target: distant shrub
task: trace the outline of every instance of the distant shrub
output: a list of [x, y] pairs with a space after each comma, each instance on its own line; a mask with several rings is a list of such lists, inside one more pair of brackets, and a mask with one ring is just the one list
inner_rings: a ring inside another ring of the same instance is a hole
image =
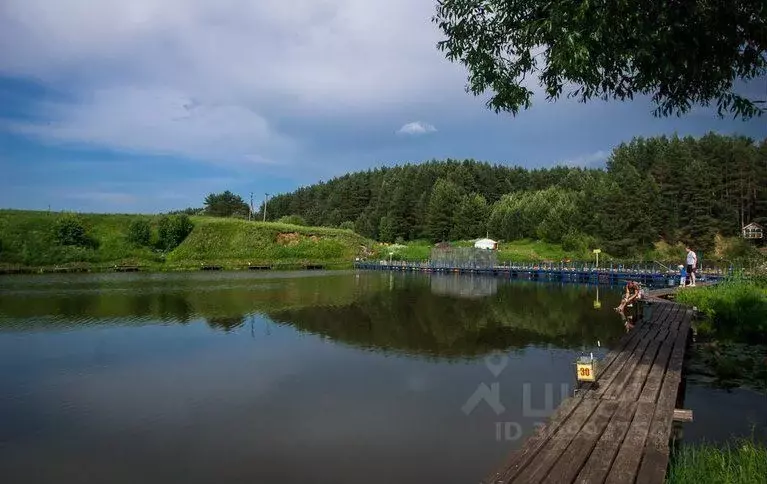
[[158, 228], [158, 246], [162, 249], [167, 250], [171, 250], [180, 245], [183, 241], [191, 232], [194, 226], [188, 216], [184, 214], [179, 215], [165, 216], [159, 219]]
[[144, 219], [137, 219], [132, 221], [129, 227], [127, 237], [129, 242], [137, 246], [147, 246], [150, 244], [151, 236], [151, 226], [148, 220]]
[[401, 245], [405, 244], [405, 241], [403, 237], [401, 236], [397, 236], [395, 239], [395, 244]]
[[56, 242], [60, 245], [67, 246], [74, 246], [90, 248], [97, 248], [98, 242], [87, 234], [85, 227], [80, 217], [75, 214], [64, 214], [58, 218], [54, 226], [54, 234]]
[[180, 214], [193, 215], [200, 215], [205, 212], [205, 208], [201, 207], [190, 207], [180, 210], [170, 211], [166, 213], [169, 215], [176, 215]]
[[578, 231], [570, 231], [562, 237], [561, 243], [564, 250], [574, 252], [584, 253], [589, 250], [589, 245], [594, 243], [593, 238]]
[[298, 215], [289, 215], [281, 217], [278, 221], [280, 223], [290, 224], [294, 225], [305, 226], [307, 225], [306, 220], [302, 217]]
[[716, 240], [717, 244], [717, 248], [721, 248], [723, 258], [730, 261], [737, 261], [741, 262], [760, 258], [760, 254], [756, 247], [747, 240], [740, 237], [736, 237], [725, 239], [717, 236]]
[[339, 228], [347, 230], [352, 230], [352, 232], [355, 228], [355, 226], [354, 222], [350, 221], [345, 221], [340, 224]]

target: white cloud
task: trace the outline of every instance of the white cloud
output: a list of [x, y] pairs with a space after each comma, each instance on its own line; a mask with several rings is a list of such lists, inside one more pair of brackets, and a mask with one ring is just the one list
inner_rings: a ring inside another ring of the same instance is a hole
[[35, 78], [55, 87], [71, 86], [74, 104], [43, 105], [39, 113], [42, 124], [17, 125], [14, 129], [61, 141], [76, 141], [123, 149], [210, 157], [227, 144], [227, 151], [219, 156], [279, 161], [287, 156], [273, 147], [291, 141], [275, 127], [292, 118], [330, 120], [343, 117], [395, 113], [414, 103], [440, 105], [450, 96], [458, 103], [473, 101], [464, 93], [465, 73], [462, 67], [448, 62], [435, 46], [441, 35], [430, 20], [435, 8], [434, 0], [295, 0], [288, 2], [277, 0], [133, 0], [129, 2], [122, 0], [5, 0], [0, 3], [0, 45], [13, 47], [0, 50], [0, 75]]
[[434, 126], [428, 123], [421, 121], [414, 121], [416, 122], [411, 122], [404, 125], [396, 132], [402, 134], [415, 135], [419, 135], [436, 132], [437, 130]]
[[295, 0], [287, 3], [279, 0], [226, 0], [214, 3], [207, 0], [132, 0], [103, 0], [95, 3], [90, 0], [5, 0], [0, 7], [0, 44], [16, 46], [0, 51], [0, 69], [10, 74], [27, 75], [45, 79], [79, 78], [87, 83], [153, 83], [168, 86], [190, 94], [237, 99], [242, 102], [273, 99], [284, 105], [300, 103], [305, 107], [330, 107], [365, 110], [421, 98], [451, 83], [461, 97], [465, 77], [461, 69], [447, 62], [435, 46], [440, 34], [430, 21], [434, 8], [434, 0], [397, 0], [372, 2], [368, 0]]
[[236, 163], [269, 163], [269, 155], [285, 155], [290, 153], [295, 143], [274, 131], [263, 117], [243, 106], [219, 104], [201, 104], [180, 92], [164, 89], [113, 88], [97, 91], [87, 98], [71, 104], [56, 103], [39, 106], [38, 118], [44, 121], [4, 123], [8, 130], [53, 141], [92, 144], [125, 151], [164, 155], [176, 155], [200, 159], [220, 159]]

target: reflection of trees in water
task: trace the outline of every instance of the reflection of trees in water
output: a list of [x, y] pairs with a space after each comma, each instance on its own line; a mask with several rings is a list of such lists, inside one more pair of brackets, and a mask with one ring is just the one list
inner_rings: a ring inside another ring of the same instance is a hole
[[[266, 278], [240, 281], [223, 279], [210, 281], [165, 279], [153, 274], [145, 279], [117, 279], [102, 285], [97, 281], [80, 283], [74, 291], [66, 282], [41, 290], [30, 284], [34, 290], [7, 294], [0, 290], [0, 316], [27, 319], [25, 325], [40, 325], [48, 329], [51, 325], [112, 325], [117, 324], [138, 325], [151, 324], [156, 320], [185, 323], [195, 318], [225, 318], [294, 307], [349, 304], [361, 293], [379, 290], [385, 282], [377, 277], [356, 278], [345, 276]], [[12, 325], [0, 317], [0, 330]], [[17, 292], [27, 288], [16, 287]]]
[[603, 296], [605, 310], [593, 310], [593, 288], [578, 286], [559, 287], [535, 282], [507, 282], [500, 278], [445, 275], [391, 274], [374, 272], [350, 275], [263, 279], [237, 285], [224, 281], [221, 287], [198, 281], [179, 284], [174, 280], [151, 286], [148, 281], [102, 290], [98, 285], [84, 286], [84, 291], [61, 290], [31, 291], [23, 295], [0, 293], [0, 328], [13, 327], [15, 318], [22, 318], [26, 327], [37, 324], [49, 329], [51, 325], [114, 324], [152, 324], [157, 320], [185, 322], [198, 317], [206, 319], [210, 327], [231, 332], [245, 323], [246, 314], [268, 313], [274, 320], [355, 346], [439, 356], [475, 356], [497, 349], [520, 348], [533, 344], [578, 347], [582, 344], [592, 345], [598, 339], [608, 344], [614, 330], [621, 332], [623, 328], [612, 308], [611, 298], [617, 300], [620, 296], [611, 292]]
[[342, 342], [363, 347], [453, 357], [482, 355], [491, 351], [525, 347], [529, 345], [554, 345], [560, 347], [579, 347], [584, 344], [593, 345], [598, 340], [607, 342], [620, 336], [623, 329], [612, 311], [595, 311], [592, 306], [592, 299], [587, 289], [575, 287], [564, 289], [532, 283], [528, 285], [515, 284], [496, 286], [496, 297], [476, 299], [436, 297], [432, 294], [430, 285], [414, 281], [394, 291], [366, 294], [350, 305], [335, 307], [319, 307], [270, 312], [269, 316], [275, 321], [292, 325], [302, 330], [323, 335]]
[[245, 316], [232, 316], [228, 317], [214, 317], [206, 319], [206, 323], [212, 328], [222, 330], [226, 332], [229, 332], [245, 324]]
[[190, 302], [184, 293], [160, 293], [157, 298], [159, 313], [166, 319], [171, 319], [183, 323], [187, 323], [192, 317], [194, 310]]
[[432, 274], [430, 277], [430, 285], [432, 294], [469, 298], [485, 297], [495, 295], [498, 289], [498, 278], [489, 276], [449, 274]]

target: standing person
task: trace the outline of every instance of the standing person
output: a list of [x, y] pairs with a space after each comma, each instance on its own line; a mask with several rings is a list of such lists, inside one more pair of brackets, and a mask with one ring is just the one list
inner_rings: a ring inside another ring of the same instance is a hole
[[687, 274], [686, 269], [684, 265], [680, 265], [678, 266], [680, 273], [680, 279], [679, 286], [682, 287], [686, 285]]
[[686, 260], [688, 276], [691, 282], [690, 285], [694, 287], [696, 283], [695, 273], [697, 264], [697, 256], [695, 252], [688, 246], [685, 247], [687, 253]]

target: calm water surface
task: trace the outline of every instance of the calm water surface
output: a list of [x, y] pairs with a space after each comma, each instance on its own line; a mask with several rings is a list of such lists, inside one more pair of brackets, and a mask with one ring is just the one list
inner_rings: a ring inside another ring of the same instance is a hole
[[3, 483], [162, 483], [173, 482], [344, 483], [477, 482], [504, 459], [555, 407], [573, 383], [572, 361], [583, 351], [603, 355], [625, 330], [612, 309], [620, 298], [616, 289], [510, 281], [497, 278], [342, 272], [277, 274], [223, 273], [73, 275], [0, 278], [0, 475]]

